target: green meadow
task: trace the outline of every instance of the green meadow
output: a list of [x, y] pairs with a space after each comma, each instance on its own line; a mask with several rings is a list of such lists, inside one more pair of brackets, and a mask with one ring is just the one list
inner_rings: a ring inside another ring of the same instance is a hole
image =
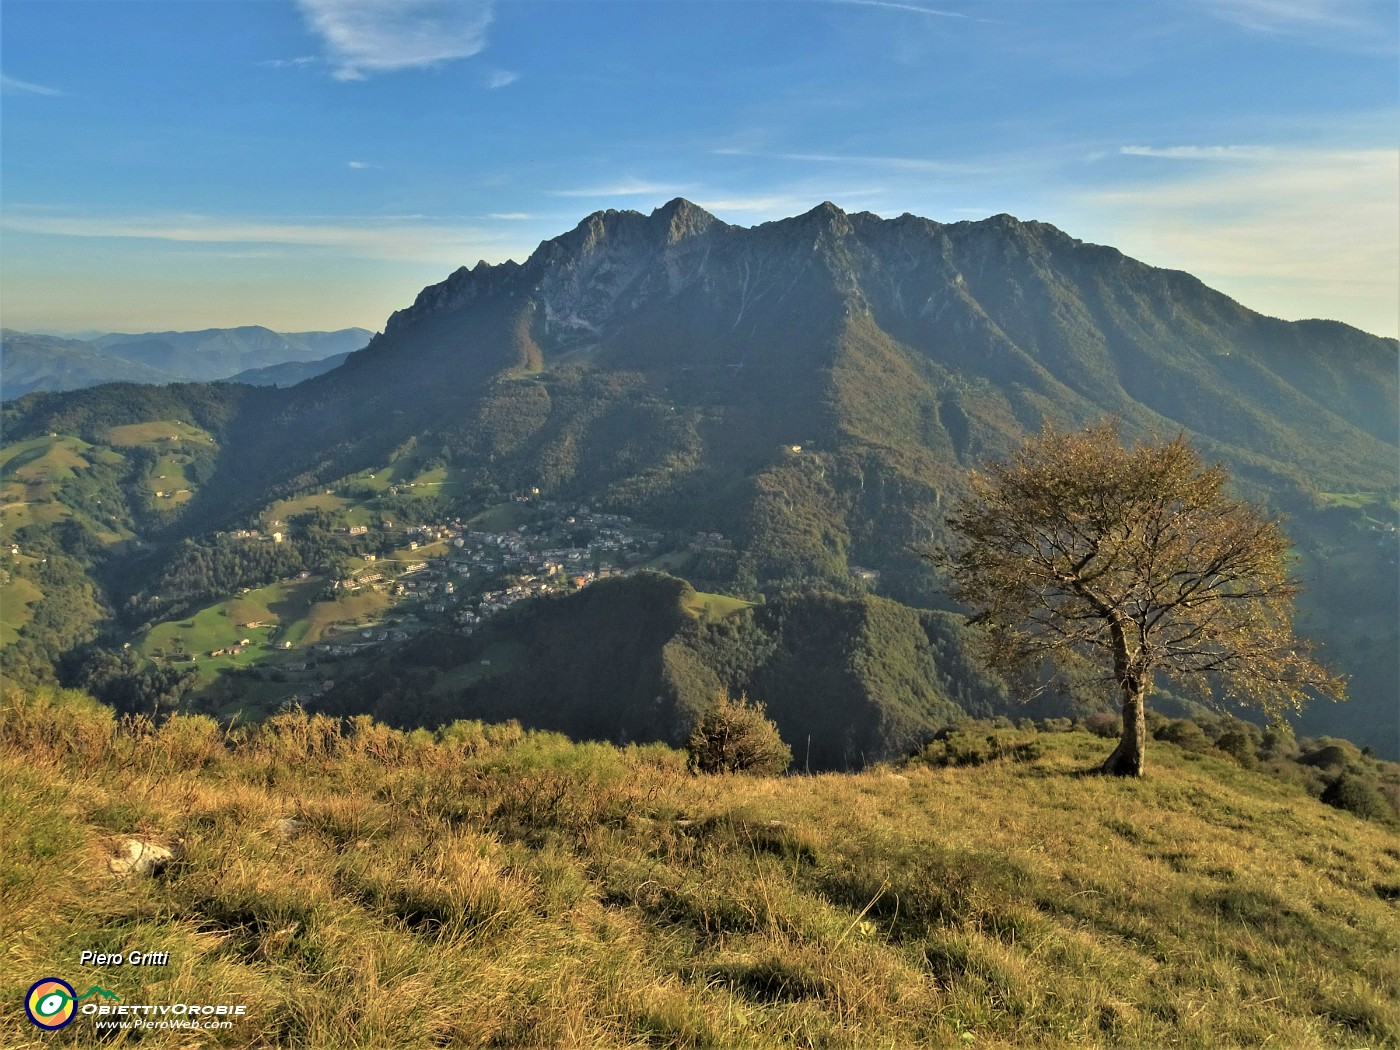
[[712, 622], [720, 620], [743, 609], [753, 607], [755, 603], [727, 595], [703, 592], [695, 592], [694, 598], [685, 604], [685, 608], [697, 617]]
[[[328, 587], [325, 579], [311, 578], [304, 581], [286, 581], [254, 589], [206, 607], [184, 619], [165, 622], [151, 629], [136, 645], [142, 656], [167, 660], [186, 654], [198, 657], [193, 663], [199, 674], [195, 696], [215, 681], [224, 670], [257, 666], [271, 666], [305, 657], [297, 652], [377, 616], [390, 606], [389, 596], [371, 591], [348, 594], [329, 600], [318, 600]], [[209, 656], [212, 651], [233, 647], [246, 638], [252, 643], [237, 655]], [[284, 642], [292, 643], [290, 650], [281, 648]], [[259, 627], [246, 627], [247, 623], [259, 623]]]
[[126, 464], [125, 458], [111, 449], [92, 445], [76, 437], [49, 437], [45, 436], [13, 443], [0, 450], [0, 543], [11, 543], [18, 529], [37, 524], [52, 524], [66, 518], [81, 516], [99, 542], [113, 543], [130, 537], [124, 527], [99, 523], [100, 507], [95, 504], [86, 508], [87, 514], [79, 515], [56, 497], [65, 487], [81, 480], [97, 467], [120, 468]]
[[213, 445], [215, 440], [207, 431], [182, 420], [160, 420], [112, 427], [107, 432], [107, 441], [115, 447], [185, 442]]
[[43, 597], [42, 591], [27, 579], [11, 577], [0, 585], [0, 644], [9, 644], [18, 638], [17, 630], [28, 622], [32, 613], [32, 606]]
[[[0, 713], [0, 837], [8, 844], [0, 891], [0, 1028], [13, 1048], [93, 1045], [88, 1020], [51, 1035], [29, 1029], [20, 1005], [26, 988], [44, 973], [111, 988], [128, 1003], [225, 1002], [246, 1006], [246, 1019], [223, 1031], [149, 1034], [154, 1045], [227, 1047], [768, 1048], [1382, 1048], [1400, 1044], [1400, 848], [1394, 825], [1359, 819], [1225, 755], [1153, 742], [1151, 775], [1141, 781], [1092, 775], [1112, 743], [1082, 730], [1050, 732], [965, 726], [964, 736], [1006, 745], [966, 751], [955, 765], [919, 760], [844, 775], [692, 776], [681, 753], [659, 746], [620, 748], [471, 722], [402, 734], [364, 717], [344, 722], [294, 711], [229, 731], [209, 718], [176, 716], [157, 729], [70, 694], [7, 690]], [[175, 861], [157, 878], [114, 879], [107, 866], [128, 836], [172, 848]], [[80, 951], [169, 950], [169, 966], [114, 969], [78, 965]]]

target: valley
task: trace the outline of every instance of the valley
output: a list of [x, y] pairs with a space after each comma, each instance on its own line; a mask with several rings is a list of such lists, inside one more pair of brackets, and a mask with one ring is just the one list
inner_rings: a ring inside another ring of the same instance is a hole
[[[176, 708], [255, 720], [289, 703], [411, 727], [466, 717], [512, 718], [577, 735], [674, 742], [713, 691], [753, 692], [824, 769], [898, 756], [957, 714], [1016, 715], [1021, 701], [976, 667], [967, 633], [927, 554], [948, 538], [942, 517], [981, 460], [1005, 454], [1044, 420], [1077, 426], [1115, 415], [1128, 436], [1184, 431], [1205, 456], [1227, 464], [1237, 492], [1285, 518], [1301, 559], [1301, 625], [1351, 681], [1351, 701], [1307, 709], [1299, 732], [1340, 733], [1394, 758], [1400, 595], [1396, 595], [1396, 344], [1336, 324], [1263, 319], [1193, 280], [1011, 216], [953, 224], [845, 213], [831, 205], [752, 229], [726, 225], [684, 199], [651, 213], [601, 211], [541, 247], [524, 263], [461, 269], [391, 318], [384, 332], [333, 370], [285, 389], [224, 384], [117, 385], [8, 402], [0, 535], [6, 546], [5, 671], [18, 679], [86, 686], [131, 710]], [[1040, 699], [1040, 716], [1095, 699]], [[1170, 713], [1195, 713], [1166, 691], [1157, 700]]]

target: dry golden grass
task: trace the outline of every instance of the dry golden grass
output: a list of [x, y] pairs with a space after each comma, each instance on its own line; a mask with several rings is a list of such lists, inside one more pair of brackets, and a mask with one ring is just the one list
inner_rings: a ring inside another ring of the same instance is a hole
[[[472, 723], [405, 735], [362, 718], [347, 724], [293, 712], [232, 735], [204, 717], [118, 725], [108, 712], [75, 695], [9, 693], [0, 706], [0, 937], [0, 1046], [89, 1045], [96, 1035], [86, 1017], [53, 1036], [28, 1026], [20, 1005], [25, 988], [44, 975], [113, 988], [126, 1003], [229, 1002], [247, 1005], [247, 1017], [225, 1032], [139, 1033], [157, 1045], [260, 1047], [1380, 1047], [1400, 1044], [1400, 846], [1392, 828], [1364, 822], [1226, 759], [1154, 747], [1154, 776], [1138, 783], [1083, 774], [1102, 758], [1105, 742], [1086, 733], [1042, 734], [1040, 756], [952, 770], [912, 764], [851, 775], [768, 778], [688, 776], [682, 755], [660, 747], [621, 749]], [[127, 835], [173, 846], [176, 862], [159, 878], [115, 880], [105, 861]], [[79, 967], [80, 951], [169, 950], [166, 968]], [[137, 1041], [131, 1031], [102, 1039], [116, 1047]]]

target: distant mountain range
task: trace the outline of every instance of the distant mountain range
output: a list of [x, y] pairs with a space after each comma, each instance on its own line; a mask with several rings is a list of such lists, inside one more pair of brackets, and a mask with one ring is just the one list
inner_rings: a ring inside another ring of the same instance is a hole
[[[1160, 269], [1011, 215], [947, 225], [907, 214], [891, 220], [823, 204], [803, 215], [747, 229], [730, 225], [679, 199], [651, 213], [598, 211], [521, 262], [463, 268], [428, 289], [339, 367], [284, 390], [196, 386], [33, 395], [6, 409], [11, 439], [57, 432], [101, 444], [113, 427], [175, 418], [206, 430], [215, 443], [187, 500], [145, 536], [159, 543], [203, 542], [288, 500], [316, 498], [334, 525], [333, 492], [359, 492], [392, 463], [397, 476], [446, 478], [433, 513], [468, 516], [520, 492], [617, 511], [668, 535], [720, 534], [726, 544], [664, 563], [699, 589], [788, 604], [735, 615], [748, 657], [733, 656], [730, 640], [658, 638], [656, 654], [628, 650], [641, 668], [686, 649], [689, 681], [758, 686], [786, 666], [763, 647], [789, 637], [771, 609], [792, 609], [831, 630], [860, 630], [858, 700], [831, 700], [851, 718], [900, 728], [880, 741], [852, 723], [812, 742], [813, 753], [877, 755], [918, 737], [933, 714], [973, 688], [968, 681], [929, 681], [923, 714], [903, 705], [928, 649], [958, 663], [956, 632], [919, 625], [917, 610], [951, 610], [937, 576], [913, 548], [944, 537], [943, 516], [979, 460], [1006, 454], [1047, 419], [1069, 427], [1116, 415], [1128, 434], [1185, 432], [1208, 459], [1225, 461], [1240, 493], [1287, 517], [1310, 589], [1303, 622], [1352, 681], [1353, 703], [1314, 711], [1305, 724], [1400, 753], [1395, 714], [1400, 615], [1394, 566], [1400, 345], [1333, 321], [1286, 322], [1256, 314], [1185, 273]], [[490, 686], [435, 687], [452, 717], [502, 716], [503, 696], [523, 721], [559, 725], [539, 712], [558, 684], [528, 660], [529, 674]], [[609, 735], [634, 739], [678, 720], [649, 708], [645, 724], [621, 715]], [[168, 367], [172, 350], [131, 351], [165, 336], [117, 341], [142, 366]], [[494, 642], [538, 653], [541, 618], [520, 617], [517, 637]], [[871, 577], [890, 606], [832, 604], [809, 596], [861, 597]], [[360, 522], [390, 517], [368, 493]], [[142, 551], [147, 577], [160, 570], [158, 546]], [[112, 593], [112, 607], [141, 607], [141, 596]], [[608, 630], [644, 633], [618, 613]]]
[[[278, 333], [260, 326], [246, 326], [232, 329], [134, 334], [111, 333], [84, 340], [3, 330], [0, 341], [0, 397], [13, 398], [35, 390], [57, 391], [78, 389], [108, 382], [168, 383], [174, 381], [201, 381], [228, 380], [265, 385], [289, 385], [339, 364], [347, 353], [364, 347], [374, 333], [353, 327], [335, 332]], [[259, 370], [286, 364], [298, 365], [299, 370], [263, 375]], [[318, 363], [334, 359], [318, 369]]]

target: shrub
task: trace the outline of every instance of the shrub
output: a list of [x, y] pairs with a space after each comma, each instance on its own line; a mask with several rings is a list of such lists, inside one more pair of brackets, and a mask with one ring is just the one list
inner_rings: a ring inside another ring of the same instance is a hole
[[1343, 774], [1331, 783], [1322, 793], [1321, 801], [1365, 819], [1385, 821], [1394, 819], [1396, 813], [1377, 783], [1367, 778], [1351, 774]]
[[910, 760], [936, 767], [978, 766], [1004, 759], [1013, 762], [1032, 762], [1043, 754], [1043, 745], [1034, 734], [994, 728], [987, 722], [970, 721], [938, 731], [933, 740]]
[[1202, 728], [1191, 719], [1176, 719], [1166, 723], [1154, 732], [1155, 739], [1175, 744], [1188, 752], [1204, 752], [1211, 744]]
[[153, 734], [139, 742], [138, 753], [153, 753], [161, 758], [163, 769], [199, 770], [225, 753], [224, 731], [215, 719], [203, 715], [174, 715]]
[[1287, 722], [1279, 721], [1265, 729], [1261, 735], [1260, 750], [1262, 759], [1282, 758], [1290, 758], [1298, 754], [1298, 746], [1292, 728]]
[[1216, 741], [1215, 745], [1218, 749], [1234, 758], [1239, 764], [1246, 768], [1256, 768], [1258, 764], [1257, 749], [1257, 739], [1248, 730], [1232, 727], [1224, 731]]
[[1361, 757], [1360, 751], [1348, 741], [1328, 737], [1324, 737], [1302, 748], [1302, 753], [1297, 761], [1303, 764], [1325, 769], [1338, 769], [1357, 763]]
[[742, 772], [757, 775], [777, 774], [786, 770], [792, 759], [791, 748], [782, 740], [777, 726], [767, 718], [763, 704], [749, 701], [743, 693], [737, 700], [720, 693], [711, 707], [700, 716], [686, 745], [691, 770], [703, 773], [729, 773]]
[[1095, 735], [1103, 738], [1116, 739], [1121, 737], [1123, 729], [1121, 717], [1109, 711], [1097, 711], [1088, 715], [1083, 721], [1084, 728]]

